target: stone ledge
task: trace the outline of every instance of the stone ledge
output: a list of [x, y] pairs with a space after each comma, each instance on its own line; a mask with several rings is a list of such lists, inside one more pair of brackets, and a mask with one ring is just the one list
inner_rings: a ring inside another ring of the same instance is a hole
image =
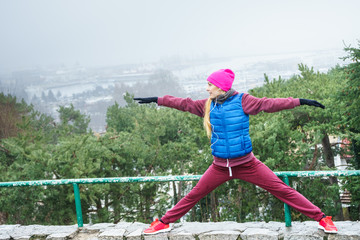
[[321, 230], [318, 229], [318, 223], [314, 221], [308, 221], [304, 222], [292, 222], [292, 227], [285, 227], [284, 222], [250, 222], [246, 223], [226, 222], [207, 223], [191, 222], [171, 224], [172, 228], [170, 232], [152, 235], [143, 235], [143, 230], [150, 225], [136, 222], [134, 223], [122, 222], [117, 224], [105, 223], [91, 225], [87, 225], [79, 229], [76, 225], [68, 226], [49, 226], [31, 225], [27, 226], [13, 225], [0, 225], [0, 240], [31, 240], [35, 239], [58, 240], [66, 240], [70, 239], [77, 240], [172, 240], [254, 240], [305, 240], [309, 239], [314, 240], [360, 240], [360, 222], [356, 222], [344, 221], [335, 223], [339, 230], [338, 234], [326, 234]]

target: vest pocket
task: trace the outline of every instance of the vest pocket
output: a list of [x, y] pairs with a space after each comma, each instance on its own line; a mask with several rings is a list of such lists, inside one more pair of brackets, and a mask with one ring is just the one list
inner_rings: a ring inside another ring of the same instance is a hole
[[235, 138], [231, 139], [230, 138], [228, 143], [229, 145], [230, 154], [232, 154], [236, 152], [240, 152], [244, 151], [245, 147], [244, 142], [244, 137], [241, 135]]
[[243, 141], [244, 145], [244, 149], [247, 149], [252, 147], [252, 145], [251, 140], [249, 135], [246, 136], [242, 138], [245, 139]]

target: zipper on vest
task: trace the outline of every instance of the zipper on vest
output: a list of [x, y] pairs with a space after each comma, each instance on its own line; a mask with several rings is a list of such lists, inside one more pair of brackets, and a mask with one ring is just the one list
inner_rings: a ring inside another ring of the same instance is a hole
[[230, 166], [229, 168], [229, 161], [227, 158], [227, 166], [229, 169], [229, 176], [232, 177], [232, 171]]
[[[225, 137], [224, 141], [225, 139], [226, 151], [227, 157], [230, 157], [229, 142], [228, 135], [227, 126], [225, 122], [226, 121], [225, 117], [222, 117], [222, 126], [225, 132]], [[222, 112], [226, 110], [223, 110], [223, 103], [221, 106], [221, 112], [222, 110], [221, 114], [224, 114], [224, 112]]]

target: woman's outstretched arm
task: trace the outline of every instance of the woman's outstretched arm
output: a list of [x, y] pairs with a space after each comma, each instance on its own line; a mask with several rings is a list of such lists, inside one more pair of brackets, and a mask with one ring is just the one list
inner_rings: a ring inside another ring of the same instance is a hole
[[244, 94], [242, 98], [242, 105], [243, 109], [246, 114], [255, 115], [262, 111], [270, 113], [279, 111], [287, 109], [291, 109], [301, 105], [307, 105], [317, 107], [325, 108], [325, 106], [318, 102], [314, 100], [302, 99], [294, 98], [288, 97], [290, 98], [257, 98], [248, 94]]
[[204, 110], [205, 104], [207, 99], [199, 100], [193, 100], [190, 98], [181, 98], [168, 95], [163, 96], [165, 97], [160, 97], [138, 98], [134, 98], [134, 100], [139, 101], [140, 104], [155, 102], [160, 106], [164, 106], [177, 109], [178, 110], [192, 113], [200, 117], [204, 117]]

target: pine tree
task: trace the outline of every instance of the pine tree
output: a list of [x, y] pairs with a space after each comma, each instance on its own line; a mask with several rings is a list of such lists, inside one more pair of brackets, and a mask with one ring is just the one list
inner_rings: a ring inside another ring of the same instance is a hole
[[[349, 53], [343, 60], [349, 60], [352, 62], [345, 67], [346, 79], [343, 87], [338, 95], [338, 101], [341, 106], [342, 119], [341, 117], [340, 124], [345, 131], [345, 132], [349, 132], [349, 139], [351, 142], [350, 152], [352, 153], [353, 157], [351, 162], [355, 169], [360, 169], [360, 98], [360, 40], [358, 43], [358, 48], [348, 46], [344, 49]], [[351, 192], [352, 198], [350, 213], [352, 220], [360, 220], [360, 180], [349, 178], [344, 187]]]

